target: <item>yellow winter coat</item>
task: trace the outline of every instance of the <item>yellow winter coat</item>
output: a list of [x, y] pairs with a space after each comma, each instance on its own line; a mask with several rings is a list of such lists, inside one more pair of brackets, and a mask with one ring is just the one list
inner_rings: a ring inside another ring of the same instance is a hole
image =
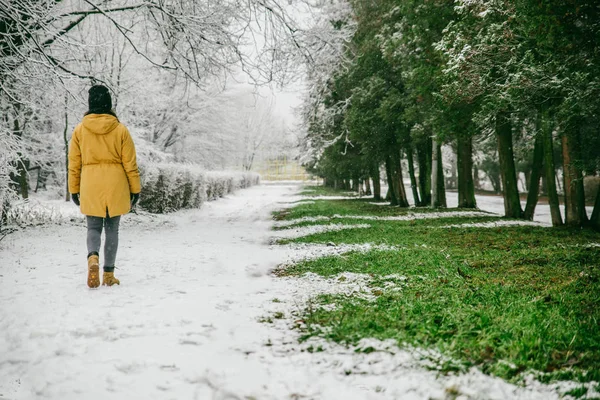
[[128, 213], [130, 209], [130, 193], [140, 193], [141, 187], [134, 144], [127, 128], [119, 122], [115, 116], [107, 114], [89, 114], [84, 117], [82, 122], [74, 129], [69, 148], [69, 173], [68, 180], [70, 193], [80, 193], [80, 211], [87, 216], [108, 217], [112, 217]]

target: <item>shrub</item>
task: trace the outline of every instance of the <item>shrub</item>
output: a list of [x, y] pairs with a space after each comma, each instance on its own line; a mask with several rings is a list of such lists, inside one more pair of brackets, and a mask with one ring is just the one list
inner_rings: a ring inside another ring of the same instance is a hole
[[140, 166], [140, 170], [142, 182], [142, 193], [139, 206], [152, 213], [166, 213], [182, 209], [199, 208], [204, 201], [215, 200], [235, 191], [244, 188], [260, 183], [260, 178], [258, 174], [247, 172], [215, 171], [205, 171], [196, 166], [192, 165], [169, 163], [161, 163]]

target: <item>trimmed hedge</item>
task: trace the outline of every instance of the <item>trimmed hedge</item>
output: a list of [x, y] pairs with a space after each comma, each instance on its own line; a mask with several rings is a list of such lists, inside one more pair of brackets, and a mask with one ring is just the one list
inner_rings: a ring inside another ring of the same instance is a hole
[[196, 166], [192, 165], [169, 163], [160, 163], [140, 166], [140, 170], [142, 185], [142, 191], [139, 204], [143, 209], [153, 213], [167, 213], [182, 209], [199, 208], [206, 201], [214, 200], [240, 189], [246, 188], [260, 183], [260, 175], [249, 172], [206, 171]]

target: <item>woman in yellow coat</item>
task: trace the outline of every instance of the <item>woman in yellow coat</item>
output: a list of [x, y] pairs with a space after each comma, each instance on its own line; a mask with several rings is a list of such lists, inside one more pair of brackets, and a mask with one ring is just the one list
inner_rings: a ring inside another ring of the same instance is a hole
[[131, 207], [137, 203], [141, 189], [139, 173], [137, 164], [135, 147], [129, 132], [125, 126], [121, 124], [112, 110], [112, 99], [106, 86], [97, 85], [90, 88], [88, 101], [89, 109], [82, 121], [74, 130], [69, 147], [69, 190], [73, 201], [87, 218], [88, 275], [88, 287], [93, 288], [100, 286], [99, 273], [99, 255], [103, 226], [105, 230], [104, 263], [103, 285], [111, 286], [121, 282], [114, 277], [115, 260], [118, 247], [118, 233], [120, 216], [129, 212]]

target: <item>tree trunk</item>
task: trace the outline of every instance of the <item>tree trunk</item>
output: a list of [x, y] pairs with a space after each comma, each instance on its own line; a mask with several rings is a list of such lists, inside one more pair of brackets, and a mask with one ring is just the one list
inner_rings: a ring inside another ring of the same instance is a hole
[[457, 158], [458, 180], [458, 208], [476, 208], [475, 189], [473, 179], [472, 143], [472, 136], [465, 137], [459, 134], [457, 141]]
[[581, 168], [577, 168], [576, 190], [579, 215], [580, 220], [582, 221], [582, 225], [585, 225], [589, 220], [587, 215], [585, 197], [584, 179], [583, 174]]
[[563, 167], [564, 174], [563, 178], [564, 182], [565, 208], [565, 224], [572, 226], [581, 226], [583, 222], [581, 218], [581, 214], [579, 208], [578, 194], [577, 185], [578, 169], [574, 163], [572, 146], [573, 146], [572, 139], [568, 133], [564, 132], [561, 139], [562, 141]]
[[408, 164], [410, 180], [411, 182], [411, 188], [415, 205], [416, 206], [422, 205], [420, 201], [415, 173], [414, 165], [413, 152], [412, 146], [410, 143], [407, 147], [406, 152]]
[[590, 220], [591, 225], [592, 225], [595, 229], [600, 230], [600, 187], [596, 195], [596, 198], [593, 210]]
[[[23, 199], [28, 199], [28, 183], [27, 176], [28, 162], [24, 159], [23, 155], [19, 151], [18, 155], [18, 159], [16, 167], [17, 172], [15, 176], [15, 174], [11, 174], [11, 178], [17, 188]], [[22, 137], [22, 130], [18, 120], [16, 116], [13, 120], [13, 135], [17, 137]]]
[[[585, 193], [583, 172], [581, 167], [575, 163], [575, 167], [576, 177], [575, 181], [576, 189], [576, 199], [578, 212], [581, 225], [585, 225], [589, 221], [588, 218], [585, 205]], [[577, 130], [573, 133], [577, 133], [574, 137], [573, 154], [577, 155], [576, 159], [581, 159], [582, 150], [581, 135], [578, 130], [581, 129], [581, 122], [578, 121]]]
[[373, 181], [373, 190], [374, 200], [379, 201], [381, 200], [381, 185], [380, 176], [379, 165], [374, 165], [371, 172], [371, 176]]
[[364, 180], [365, 186], [365, 195], [369, 196], [372, 195], [371, 187], [370, 183], [370, 179], [368, 177]]
[[457, 189], [458, 182], [457, 173], [458, 175], [457, 167], [457, 163], [451, 163], [451, 168], [450, 172], [451, 176], [447, 182], [445, 178], [444, 181], [447, 185], [448, 189]]
[[358, 178], [354, 178], [353, 180], [352, 178], [352, 190], [355, 191], [360, 194], [360, 181]]
[[[543, 146], [543, 137], [539, 132], [535, 139], [534, 148], [533, 162], [530, 174], [528, 194], [526, 207], [524, 213], [524, 218], [532, 221], [539, 196], [539, 186], [543, 168], [544, 149]], [[541, 124], [538, 122], [538, 133], [540, 130]]]
[[561, 217], [559, 200], [557, 192], [554, 158], [552, 134], [553, 127], [549, 121], [544, 121], [542, 133], [543, 137], [543, 143], [544, 159], [543, 163], [545, 172], [545, 180], [544, 178], [551, 213], [552, 225], [554, 226], [558, 226], [562, 225], [562, 217]]
[[65, 108], [64, 112], [65, 120], [65, 125], [63, 133], [63, 137], [65, 148], [65, 170], [66, 174], [65, 179], [65, 201], [68, 202], [70, 201], [70, 197], [68, 181], [68, 149], [69, 146], [67, 134], [68, 130], [68, 97], [69, 96], [65, 95]]
[[392, 161], [390, 156], [387, 156], [385, 161], [387, 181], [388, 181], [388, 192], [387, 196], [390, 202], [390, 205], [394, 206], [398, 205], [398, 199], [396, 194], [397, 190], [395, 187], [394, 177], [393, 170]]
[[[545, 165], [542, 173], [543, 177], [543, 178], [541, 182], [541, 189], [540, 194], [542, 195], [546, 195], [547, 197], [548, 192], [547, 185], [545, 177]], [[545, 158], [545, 155], [544, 156]]]
[[398, 205], [401, 207], [409, 207], [409, 204], [407, 198], [404, 184], [403, 179], [403, 174], [401, 162], [400, 151], [395, 154], [394, 160], [395, 170], [395, 181], [397, 184], [397, 193]]
[[498, 144], [498, 149], [504, 200], [505, 216], [513, 218], [522, 218], [523, 216], [517, 184], [516, 169], [515, 169], [513, 148], [512, 139], [512, 129], [509, 112], [500, 112], [496, 117], [496, 132]]
[[524, 175], [524, 188], [526, 188], [526, 190], [530, 190], [528, 189], [531, 185], [532, 168], [528, 168], [523, 171], [522, 171]]
[[479, 170], [477, 166], [475, 164], [473, 167], [473, 183], [474, 189], [480, 189], [479, 174]]
[[421, 205], [424, 206], [430, 205], [431, 201], [431, 152], [432, 154], [431, 145], [431, 138], [428, 138], [417, 145], [417, 156], [419, 168], [419, 186]]
[[441, 141], [438, 145], [437, 155], [438, 153], [438, 166], [437, 171], [438, 175], [437, 184], [438, 208], [439, 207], [447, 208], [445, 186], [445, 176], [443, 166], [443, 160], [441, 148]]
[[439, 163], [438, 161], [439, 155], [439, 148], [435, 140], [432, 147], [432, 159], [431, 166], [432, 164], [431, 175], [431, 208], [439, 208], [438, 185], [439, 172], [438, 174]]

